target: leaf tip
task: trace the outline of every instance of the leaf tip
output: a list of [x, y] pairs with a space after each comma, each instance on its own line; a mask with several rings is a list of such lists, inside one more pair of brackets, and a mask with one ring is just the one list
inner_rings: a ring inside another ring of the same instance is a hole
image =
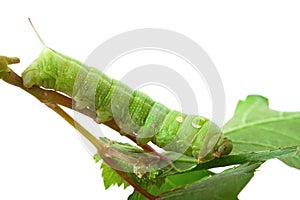
[[245, 101], [252, 102], [258, 102], [258, 101], [266, 103], [268, 106], [269, 102], [268, 98], [265, 97], [261, 95], [255, 95], [257, 94], [253, 95], [255, 94], [251, 95], [248, 95], [245, 100]]

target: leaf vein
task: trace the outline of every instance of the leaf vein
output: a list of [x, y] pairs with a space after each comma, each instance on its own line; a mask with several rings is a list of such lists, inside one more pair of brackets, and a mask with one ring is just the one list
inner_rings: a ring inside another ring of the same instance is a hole
[[262, 127], [256, 127], [259, 129], [269, 131], [279, 135], [281, 135], [285, 137], [287, 137], [294, 140], [299, 141], [300, 141], [300, 138], [292, 137], [291, 135], [281, 132], [283, 131], [278, 131], [273, 129]]
[[300, 114], [295, 115], [290, 117], [280, 118], [276, 117], [278, 118], [270, 118], [266, 120], [251, 122], [252, 123], [247, 123], [243, 125], [235, 127], [226, 131], [224, 131], [224, 135], [225, 134], [227, 135], [237, 131], [241, 130], [245, 128], [249, 128], [254, 127], [258, 125], [268, 124], [269, 123], [273, 123], [281, 121], [286, 121], [290, 120], [299, 119], [300, 121]]
[[269, 149], [270, 148], [271, 149], [276, 148], [278, 147], [273, 145], [262, 143], [257, 143], [242, 141], [236, 141], [235, 139], [234, 144], [245, 144], [250, 145], [248, 144], [252, 145], [264, 147], [265, 150], [266, 148]]

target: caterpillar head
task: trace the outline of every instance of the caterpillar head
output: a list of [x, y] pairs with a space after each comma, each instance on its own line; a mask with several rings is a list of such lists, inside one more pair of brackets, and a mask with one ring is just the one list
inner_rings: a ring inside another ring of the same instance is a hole
[[198, 158], [198, 162], [204, 162], [212, 159], [217, 157], [218, 158], [222, 156], [227, 155], [231, 152], [233, 147], [232, 142], [228, 138], [224, 137], [221, 131], [217, 125], [210, 121], [207, 121], [203, 126], [196, 139], [194, 142], [193, 149], [193, 153], [194, 157]]
[[[208, 152], [207, 150], [206, 153], [207, 154], [203, 154], [199, 153], [198, 158], [198, 163], [203, 162], [205, 162], [214, 158], [219, 158], [225, 155], [226, 155], [230, 154], [233, 148], [233, 145], [231, 140], [226, 137], [221, 137], [223, 138], [220, 138], [218, 143], [213, 149], [212, 147], [212, 151]], [[204, 152], [206, 152], [205, 151], [201, 151]]]
[[213, 152], [213, 156], [218, 158], [224, 155], [228, 155], [232, 151], [233, 147], [232, 141], [226, 137], [223, 137], [220, 141], [214, 153]]

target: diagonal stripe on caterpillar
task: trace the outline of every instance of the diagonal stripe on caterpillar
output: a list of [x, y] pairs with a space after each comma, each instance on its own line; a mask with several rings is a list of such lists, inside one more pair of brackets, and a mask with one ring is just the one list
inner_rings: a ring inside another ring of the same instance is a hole
[[61, 54], [47, 47], [37, 33], [43, 45], [43, 49], [39, 57], [34, 61], [30, 65], [22, 74], [24, 86], [29, 88], [35, 85], [62, 92], [70, 96], [76, 101], [77, 105], [83, 108], [87, 107], [95, 110], [97, 115], [96, 122], [101, 123], [114, 119], [118, 125], [124, 132], [131, 133], [136, 133], [138, 144], [143, 145], [150, 141], [166, 150], [182, 153], [186, 155], [195, 157], [200, 161], [204, 161], [230, 153], [232, 149], [232, 142], [224, 136], [218, 127], [208, 119], [201, 116], [193, 115], [187, 115], [178, 111], [172, 110], [158, 102], [153, 101], [149, 96], [137, 90], [133, 90], [124, 84], [116, 80], [110, 78], [99, 70], [88, 66], [74, 59]]

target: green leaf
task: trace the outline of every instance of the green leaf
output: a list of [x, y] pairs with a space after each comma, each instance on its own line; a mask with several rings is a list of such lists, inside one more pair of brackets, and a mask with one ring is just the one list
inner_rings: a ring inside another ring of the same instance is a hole
[[142, 153], [143, 151], [138, 147], [132, 145], [128, 143], [124, 143], [116, 141], [111, 140], [108, 138], [104, 137], [100, 137], [99, 140], [100, 140], [109, 146], [113, 148], [115, 148], [123, 151], [135, 153]]
[[[165, 180], [164, 184], [158, 186], [157, 184], [148, 184], [151, 182], [147, 182], [145, 189], [149, 192], [154, 195], [159, 195], [169, 190], [173, 190], [179, 188], [183, 188], [189, 185], [204, 179], [206, 179], [215, 174], [212, 173], [206, 169], [246, 163], [254, 163], [263, 162], [269, 159], [276, 158], [293, 155], [298, 151], [298, 147], [288, 147], [280, 149], [264, 151], [245, 153], [237, 155], [231, 155], [218, 158], [212, 160], [207, 162], [198, 164], [196, 160], [185, 156], [179, 157], [173, 152], [165, 152], [170, 158], [178, 158], [178, 160], [175, 160], [173, 164], [177, 167], [179, 163], [183, 164], [184, 168], [182, 169], [186, 170], [184, 163], [187, 166], [195, 166], [191, 169], [194, 171], [186, 171], [182, 173], [171, 171], [172, 172], [161, 174], [164, 176], [168, 175]], [[133, 200], [142, 199], [147, 199], [139, 193], [135, 191], [130, 197], [129, 199]]]
[[[153, 195], [157, 196], [166, 191], [171, 190], [175, 188], [180, 188], [184, 187], [188, 184], [191, 184], [198, 181], [213, 175], [215, 174], [207, 170], [198, 170], [196, 171], [191, 171], [179, 174], [172, 175], [167, 177], [165, 180], [164, 184], [163, 184], [159, 186], [156, 184], [150, 184], [144, 185], [144, 187], [147, 191]], [[147, 198], [142, 195], [138, 192], [134, 191], [132, 195], [130, 195], [128, 199], [133, 200], [146, 200]]]
[[[281, 112], [269, 109], [268, 100], [262, 96], [252, 95], [247, 97], [245, 101], [240, 101], [237, 106], [234, 116], [224, 127], [224, 135], [230, 138], [233, 142], [234, 146], [232, 154], [236, 154], [263, 150], [276, 149], [288, 146], [295, 146], [300, 144], [300, 112]], [[293, 167], [300, 169], [300, 154], [289, 157], [279, 159]]]
[[218, 167], [222, 167], [226, 166], [239, 164], [246, 163], [263, 162], [269, 159], [278, 158], [284, 158], [284, 157], [296, 155], [297, 154], [299, 150], [299, 146], [294, 146], [296, 147], [288, 147], [280, 149], [263, 151], [254, 152], [238, 154], [236, 155], [230, 155], [219, 158], [214, 159], [207, 162], [198, 164], [199, 165], [193, 169], [195, 170], [204, 169], [208, 169]]
[[[115, 168], [121, 171], [125, 172], [129, 174], [133, 173], [140, 178], [148, 177], [150, 179], [155, 179], [155, 176], [161, 174], [161, 170], [160, 165], [162, 164], [167, 165], [166, 161], [161, 161], [161, 159], [157, 156], [148, 152], [144, 152], [140, 149], [130, 144], [110, 140], [107, 138], [100, 138], [106, 145], [106, 152], [102, 156], [108, 157], [114, 161]], [[99, 156], [94, 157], [95, 161], [99, 160]]]
[[97, 163], [101, 160], [101, 156], [97, 153], [93, 156], [95, 162]]
[[106, 189], [113, 185], [118, 185], [119, 187], [123, 184], [124, 185], [124, 189], [130, 185], [118, 175], [113, 169], [103, 162], [101, 166], [102, 171], [102, 175], [105, 188]]
[[238, 199], [237, 196], [240, 192], [251, 179], [254, 175], [254, 171], [260, 166], [260, 162], [248, 165], [242, 165], [236, 168], [232, 168], [221, 173], [207, 178], [208, 179], [201, 180], [185, 187], [185, 188], [172, 191], [161, 195], [161, 199], [175, 200], [178, 199], [182, 200], [183, 199], [196, 200], [203, 199], [226, 200], [234, 200]]

